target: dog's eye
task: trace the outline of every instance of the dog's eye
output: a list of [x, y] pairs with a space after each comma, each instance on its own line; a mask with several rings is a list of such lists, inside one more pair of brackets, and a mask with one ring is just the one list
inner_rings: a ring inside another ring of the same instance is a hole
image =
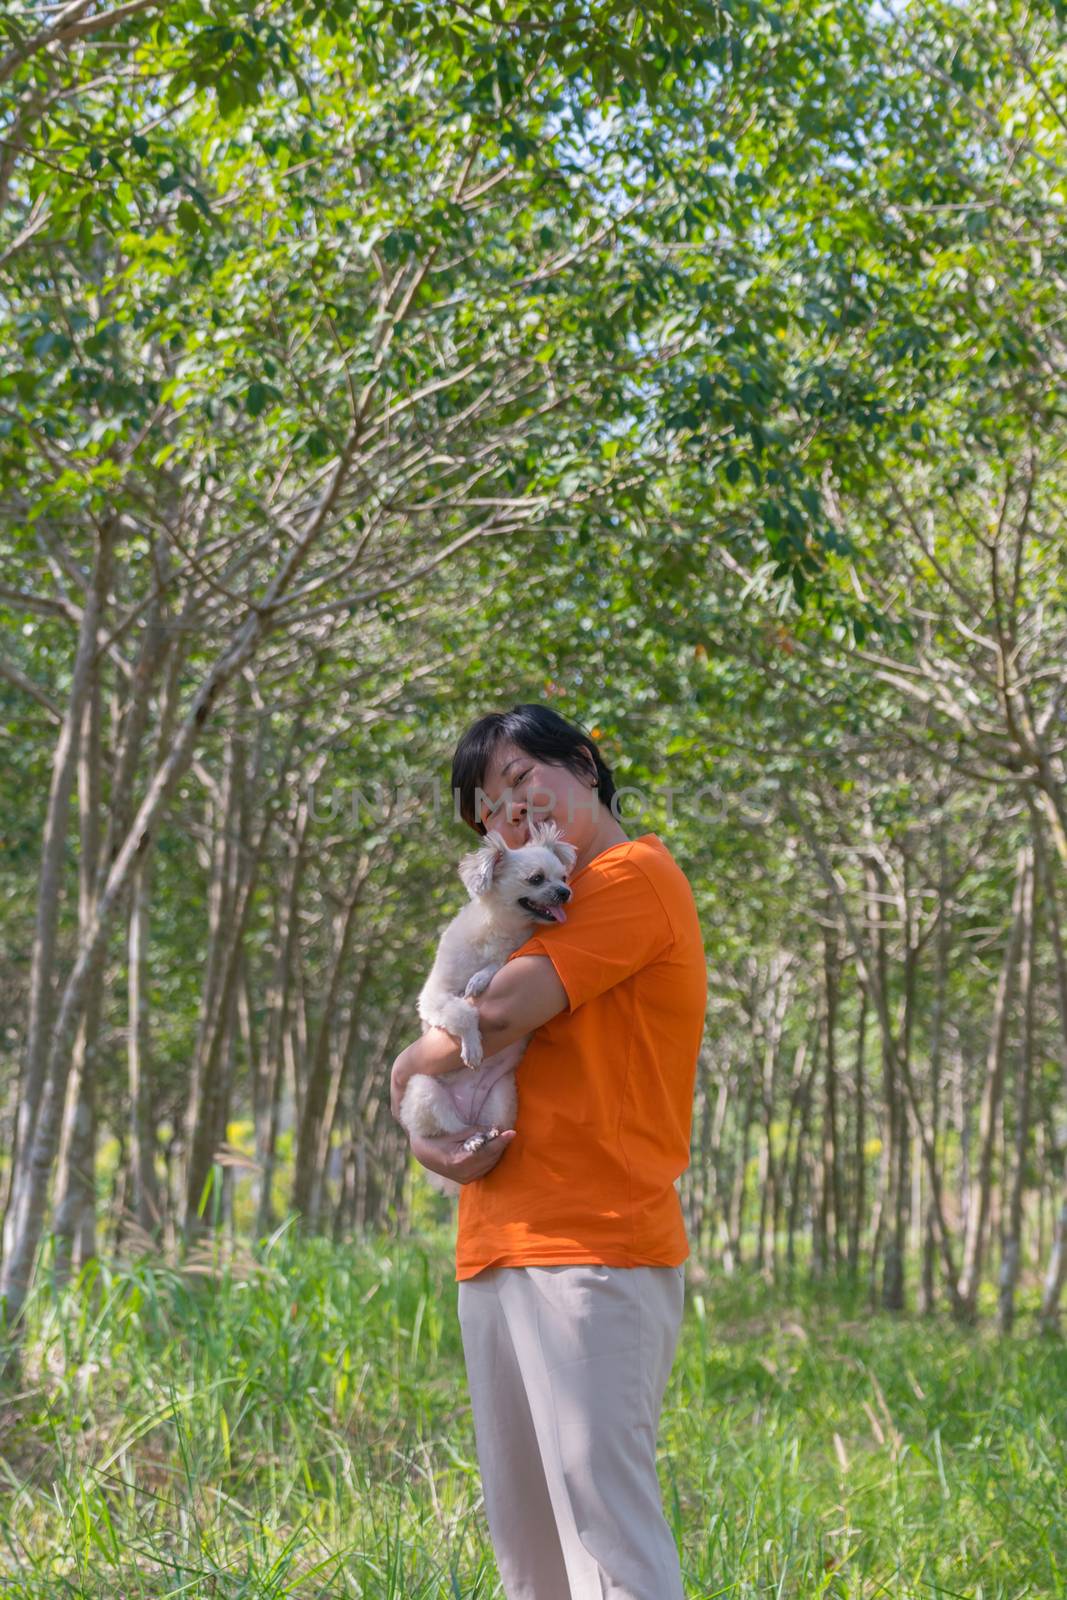
[[528, 881], [532, 886], [539, 885], [544, 882], [544, 874], [539, 872], [529, 878]]

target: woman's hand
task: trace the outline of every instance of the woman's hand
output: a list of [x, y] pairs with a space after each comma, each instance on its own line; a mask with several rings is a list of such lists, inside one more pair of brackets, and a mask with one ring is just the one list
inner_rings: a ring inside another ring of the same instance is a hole
[[516, 1130], [506, 1129], [473, 1154], [463, 1149], [464, 1141], [477, 1133], [483, 1133], [487, 1130], [471, 1127], [457, 1134], [432, 1137], [410, 1136], [410, 1147], [418, 1162], [429, 1170], [463, 1185], [485, 1176], [498, 1162], [514, 1138]]
[[[432, 1137], [409, 1135], [411, 1151], [426, 1169], [464, 1185], [484, 1176], [496, 1165], [515, 1136], [515, 1129], [506, 1129], [475, 1152], [466, 1151], [463, 1147], [465, 1140], [478, 1133], [485, 1134], [485, 1129], [470, 1127], [457, 1134]], [[409, 1080], [418, 1071], [405, 1049], [394, 1061], [390, 1077], [390, 1104], [392, 1116], [400, 1122], [400, 1110]]]

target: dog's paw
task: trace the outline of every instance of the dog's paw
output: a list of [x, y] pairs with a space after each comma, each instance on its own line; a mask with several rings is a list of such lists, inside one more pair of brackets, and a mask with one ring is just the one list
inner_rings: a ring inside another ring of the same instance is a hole
[[480, 1130], [472, 1135], [463, 1143], [463, 1149], [469, 1153], [475, 1153], [500, 1136], [502, 1131], [499, 1127], [494, 1126], [488, 1129]]
[[477, 997], [486, 990], [495, 974], [499, 969], [499, 965], [493, 964], [480, 969], [468, 980], [463, 997], [467, 999]]
[[461, 1038], [460, 1043], [461, 1058], [468, 1067], [475, 1068], [481, 1065], [483, 1058], [483, 1050], [480, 1036], [476, 1031], [473, 1036]]

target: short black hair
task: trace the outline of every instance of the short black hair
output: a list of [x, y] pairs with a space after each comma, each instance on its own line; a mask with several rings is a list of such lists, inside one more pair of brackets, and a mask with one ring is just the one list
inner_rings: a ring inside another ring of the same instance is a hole
[[462, 735], [453, 757], [451, 783], [453, 798], [458, 794], [460, 816], [475, 831], [484, 836], [488, 831], [475, 812], [476, 791], [483, 783], [492, 755], [500, 742], [510, 742], [529, 755], [564, 767], [576, 776], [587, 778], [590, 772], [589, 752], [596, 766], [598, 799], [608, 806], [616, 792], [611, 770], [604, 761], [592, 736], [579, 725], [569, 722], [550, 707], [534, 704], [519, 704], [504, 712], [492, 712], [483, 716]]

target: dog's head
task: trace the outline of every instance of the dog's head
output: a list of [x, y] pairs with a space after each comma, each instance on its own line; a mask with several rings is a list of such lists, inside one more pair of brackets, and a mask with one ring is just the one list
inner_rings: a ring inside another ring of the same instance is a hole
[[490, 898], [502, 908], [541, 922], [564, 922], [564, 907], [573, 893], [565, 881], [577, 858], [577, 849], [563, 838], [554, 822], [536, 822], [531, 825], [529, 843], [511, 850], [495, 830], [488, 831], [482, 848], [465, 856], [460, 863], [459, 873], [472, 898]]

